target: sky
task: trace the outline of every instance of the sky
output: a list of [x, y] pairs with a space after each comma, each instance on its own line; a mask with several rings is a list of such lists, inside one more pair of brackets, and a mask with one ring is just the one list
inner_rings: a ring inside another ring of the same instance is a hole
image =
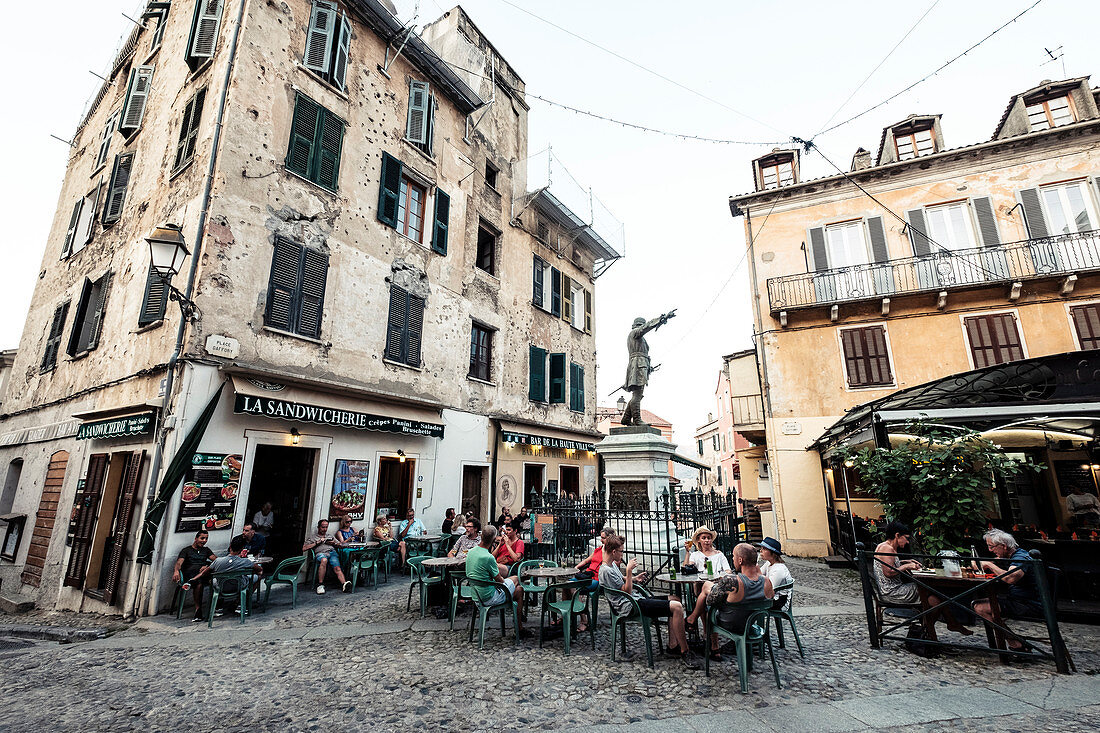
[[[529, 152], [547, 148], [625, 225], [625, 256], [597, 280], [595, 302], [599, 402], [610, 405], [626, 371], [626, 333], [634, 316], [652, 318], [675, 307], [678, 316], [648, 337], [653, 363], [663, 365], [652, 377], [642, 406], [673, 422], [682, 452], [689, 453], [694, 431], [716, 410], [714, 396], [722, 355], [753, 346], [743, 221], [730, 217], [728, 196], [752, 190], [751, 160], [796, 137], [809, 139], [842, 168], [859, 145], [876, 152], [882, 128], [913, 114], [941, 114], [946, 146], [955, 147], [988, 140], [1010, 97], [1043, 81], [1097, 74], [1091, 83], [1100, 85], [1100, 56], [1094, 49], [1100, 6], [1095, 0], [1043, 0], [980, 46], [888, 103], [835, 130], [815, 137], [819, 130], [863, 112], [927, 76], [1027, 8], [1036, 0], [919, 0], [910, 4], [852, 0], [765, 2], [730, 0], [676, 3], [641, 0], [467, 0], [461, 5], [526, 84], [527, 94], [653, 130], [755, 144], [726, 144], [692, 141], [596, 119], [529, 97]], [[144, 4], [138, 0], [58, 0], [51, 8], [50, 53], [44, 53], [42, 37], [23, 29], [41, 26], [41, 9], [34, 3], [12, 3], [0, 35], [0, 65], [9, 112], [0, 119], [0, 139], [7, 140], [0, 194], [10, 215], [2, 235], [0, 348], [16, 348], [39, 270], [66, 165], [68, 145], [49, 136], [70, 139], [88, 103], [119, 46]], [[441, 0], [398, 0], [398, 17], [422, 27], [453, 6]], [[801, 160], [804, 180], [833, 172], [820, 155], [812, 153]], [[173, 0], [174, 5], [190, 7], [192, 0]]]

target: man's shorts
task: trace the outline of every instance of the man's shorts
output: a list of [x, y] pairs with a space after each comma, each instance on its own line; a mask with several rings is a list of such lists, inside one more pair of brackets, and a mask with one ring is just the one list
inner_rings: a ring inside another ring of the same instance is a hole
[[500, 605], [511, 599], [514, 595], [515, 589], [516, 588], [515, 583], [511, 578], [504, 579], [504, 585], [509, 589], [506, 596], [504, 591], [498, 588], [489, 602], [484, 605], [491, 606]]
[[327, 559], [329, 566], [336, 569], [342, 568], [341, 567], [339, 556], [337, 551], [332, 551], [328, 553], [317, 554], [316, 557], [317, 562]]

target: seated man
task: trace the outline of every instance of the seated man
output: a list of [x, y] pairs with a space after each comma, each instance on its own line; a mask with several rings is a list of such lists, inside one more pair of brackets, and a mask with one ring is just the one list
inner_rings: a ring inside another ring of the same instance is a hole
[[250, 593], [255, 588], [263, 574], [263, 570], [261, 566], [247, 559], [248, 549], [242, 536], [237, 536], [231, 541], [229, 552], [226, 556], [217, 558], [209, 565], [202, 568], [199, 574], [199, 578], [218, 573], [251, 569], [254, 573], [242, 577], [239, 581], [235, 579], [225, 580], [222, 584], [220, 590], [223, 601], [223, 610], [214, 614], [235, 613], [239, 601], [240, 581], [247, 582]]
[[248, 553], [258, 557], [263, 555], [266, 547], [266, 542], [267, 538], [263, 535], [256, 531], [253, 523], [246, 523], [242, 529], [242, 533], [232, 539], [235, 540], [239, 538], [244, 539]]
[[465, 558], [470, 550], [478, 545], [480, 540], [481, 523], [476, 517], [469, 517], [464, 524], [466, 533], [457, 540], [455, 544], [448, 553], [449, 557]]
[[203, 592], [208, 581], [201, 578], [200, 572], [211, 562], [216, 559], [216, 555], [206, 547], [209, 536], [205, 530], [200, 530], [196, 534], [192, 544], [180, 550], [173, 572], [173, 582], [183, 583], [183, 590], [191, 589], [195, 605], [194, 622], [199, 622], [203, 620], [202, 607]]
[[415, 538], [426, 534], [426, 529], [420, 519], [415, 517], [415, 509], [410, 507], [406, 513], [406, 519], [398, 524], [397, 537], [400, 541], [408, 538]]
[[[1008, 586], [1007, 593], [998, 593], [997, 600], [1003, 617], [1012, 618], [1042, 615], [1042, 609], [1034, 579], [1035, 565], [1030, 555], [1018, 546], [1012, 535], [1000, 530], [991, 530], [983, 536], [989, 550], [997, 557], [997, 561], [982, 560], [980, 564], [973, 567], [981, 572], [991, 573]], [[985, 620], [992, 622], [993, 618], [989, 600], [983, 599], [974, 602], [973, 610]], [[1025, 648], [1025, 643], [1017, 637], [1009, 637], [1006, 643], [1011, 650], [1020, 651]]]
[[348, 593], [351, 589], [351, 582], [346, 579], [342, 571], [336, 545], [336, 540], [328, 536], [329, 521], [325, 519], [320, 519], [317, 526], [317, 534], [306, 539], [303, 545], [303, 552], [313, 550], [317, 565], [317, 594], [325, 594], [324, 579], [327, 567], [331, 566], [338, 580], [342, 585], [343, 592]]
[[[490, 551], [497, 538], [497, 529], [490, 524], [481, 533], [481, 540], [479, 545], [470, 549], [466, 556], [465, 567], [466, 577], [477, 580], [502, 582], [507, 589], [511, 597], [518, 605], [519, 616], [522, 617], [524, 611], [523, 602], [523, 591], [519, 584], [518, 578], [514, 576], [504, 577], [500, 570], [496, 560]], [[474, 589], [482, 605], [491, 606], [501, 604], [507, 600], [503, 590], [479, 587]], [[517, 633], [523, 635], [522, 627], [517, 627]]]
[[524, 551], [524, 543], [519, 537], [516, 528], [512, 525], [505, 525], [497, 546], [493, 553], [498, 563], [501, 575], [506, 575], [513, 564], [523, 559]]
[[[757, 550], [747, 543], [739, 543], [733, 550], [733, 564], [736, 572], [722, 577], [712, 583], [705, 602], [708, 607], [718, 607], [717, 623], [724, 628], [738, 634], [744, 634], [745, 624], [752, 611], [737, 605], [744, 601], [770, 600], [774, 598], [774, 589], [769, 578], [759, 571]], [[717, 635], [711, 634], [712, 658], [721, 659], [716, 653], [718, 649]]]

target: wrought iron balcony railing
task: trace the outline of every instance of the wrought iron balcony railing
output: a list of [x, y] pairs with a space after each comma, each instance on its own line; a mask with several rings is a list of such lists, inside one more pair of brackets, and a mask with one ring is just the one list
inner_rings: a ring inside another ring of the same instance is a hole
[[1100, 229], [1086, 232], [1032, 239], [995, 246], [936, 252], [932, 254], [768, 279], [767, 283], [771, 313], [783, 311], [908, 294], [1064, 275], [1100, 269]]

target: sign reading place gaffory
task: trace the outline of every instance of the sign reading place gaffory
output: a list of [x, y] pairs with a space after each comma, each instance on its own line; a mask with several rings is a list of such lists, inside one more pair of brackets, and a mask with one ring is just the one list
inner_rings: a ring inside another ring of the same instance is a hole
[[235, 397], [234, 412], [239, 414], [254, 415], [272, 418], [308, 422], [345, 428], [362, 429], [438, 438], [443, 438], [445, 426], [414, 420], [383, 416], [360, 412], [306, 404], [285, 400], [247, 395], [238, 393]]
[[133, 436], [148, 435], [153, 432], [154, 418], [154, 413], [148, 412], [140, 414], [84, 423], [80, 426], [76, 436], [78, 440], [95, 439], [109, 439]]

